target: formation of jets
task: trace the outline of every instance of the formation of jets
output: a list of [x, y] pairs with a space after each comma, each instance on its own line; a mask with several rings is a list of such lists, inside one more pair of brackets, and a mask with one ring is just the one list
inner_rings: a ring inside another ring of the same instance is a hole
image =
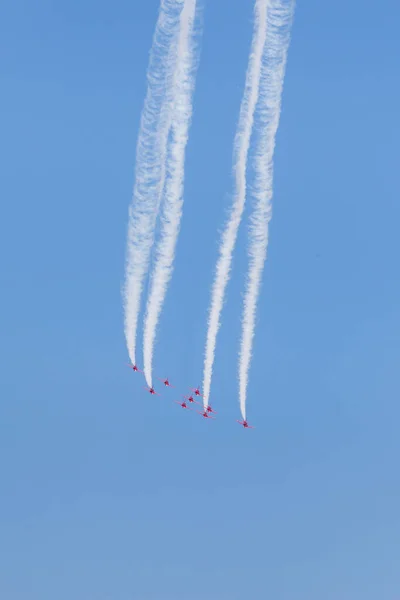
[[[183, 396], [184, 400], [181, 402], [175, 399], [174, 402], [184, 409], [189, 410], [193, 409], [187, 404], [192, 404], [201, 405], [201, 403], [194, 399], [197, 397], [204, 398], [199, 388], [189, 388], [193, 393], [188, 396]], [[207, 406], [201, 410], [197, 410], [196, 412], [206, 419], [216, 419], [212, 415], [217, 413], [208, 403]], [[173, 388], [168, 378], [165, 379], [157, 378], [164, 386]], [[250, 426], [246, 420], [237, 420], [238, 423], [245, 428], [253, 429], [254, 427]], [[154, 387], [149, 387], [145, 386], [144, 388], [152, 395], [160, 396], [160, 394], [155, 391]], [[136, 365], [128, 364], [128, 367], [131, 368], [134, 372], [143, 373]]]

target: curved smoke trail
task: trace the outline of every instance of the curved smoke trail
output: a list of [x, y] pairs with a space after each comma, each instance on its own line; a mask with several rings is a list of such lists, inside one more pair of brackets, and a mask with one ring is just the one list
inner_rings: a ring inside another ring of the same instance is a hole
[[196, 13], [196, 0], [185, 0], [180, 16], [180, 31], [177, 46], [177, 57], [174, 102], [169, 134], [165, 185], [163, 195], [162, 222], [160, 236], [155, 253], [155, 262], [151, 277], [150, 292], [147, 304], [144, 328], [144, 371], [147, 384], [152, 386], [152, 366], [154, 345], [156, 329], [169, 282], [172, 274], [176, 243], [178, 237], [183, 205], [183, 194], [185, 151], [192, 112], [192, 100], [195, 82], [195, 71], [196, 67], [195, 52], [194, 29]]
[[204, 406], [207, 405], [210, 391], [217, 336], [220, 325], [220, 321], [226, 287], [229, 279], [233, 252], [237, 238], [238, 230], [244, 210], [246, 194], [246, 175], [247, 159], [253, 125], [255, 108], [258, 101], [262, 55], [266, 37], [267, 13], [268, 0], [257, 0], [255, 6], [255, 18], [253, 38], [246, 77], [245, 89], [241, 105], [239, 120], [234, 145], [234, 171], [235, 185], [234, 200], [229, 219], [223, 232], [212, 290], [209, 314], [204, 364], [203, 383]]
[[254, 155], [254, 181], [252, 188], [255, 204], [249, 231], [249, 270], [247, 278], [243, 309], [242, 330], [239, 359], [239, 390], [240, 406], [243, 419], [246, 419], [246, 399], [248, 379], [255, 325], [255, 316], [263, 269], [266, 257], [268, 241], [268, 224], [271, 218], [271, 208], [273, 177], [273, 161], [276, 133], [278, 128], [281, 108], [281, 100], [295, 0], [270, 0], [267, 21], [267, 37], [262, 62], [259, 104], [258, 102], [255, 129], [257, 133]]
[[184, 0], [161, 0], [160, 11], [154, 35], [147, 74], [148, 86], [141, 119], [136, 152], [136, 177], [129, 214], [125, 283], [123, 293], [125, 316], [125, 334], [129, 356], [132, 364], [136, 364], [136, 336], [142, 291], [149, 264], [150, 254], [153, 243], [155, 226], [165, 179], [165, 167], [166, 151], [171, 115], [176, 64], [177, 36], [179, 32], [179, 8]]

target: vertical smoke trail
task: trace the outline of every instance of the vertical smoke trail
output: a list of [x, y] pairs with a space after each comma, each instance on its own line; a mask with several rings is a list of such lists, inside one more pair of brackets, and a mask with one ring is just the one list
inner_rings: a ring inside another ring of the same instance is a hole
[[151, 278], [150, 292], [147, 304], [144, 328], [144, 371], [147, 384], [152, 386], [152, 369], [153, 353], [156, 329], [169, 282], [172, 275], [174, 256], [179, 230], [183, 204], [183, 194], [185, 151], [192, 112], [192, 100], [195, 82], [195, 74], [196, 64], [194, 46], [194, 26], [196, 14], [196, 0], [185, 0], [180, 17], [180, 32], [177, 47], [177, 56], [173, 111], [170, 126], [167, 161], [167, 171], [163, 196], [162, 221], [160, 235], [155, 254], [155, 262]]
[[255, 6], [255, 20], [253, 37], [246, 78], [245, 88], [241, 106], [239, 120], [234, 145], [234, 171], [235, 185], [234, 200], [230, 215], [222, 237], [211, 296], [208, 324], [204, 365], [203, 384], [204, 406], [207, 405], [210, 391], [217, 336], [220, 325], [220, 320], [226, 287], [229, 279], [233, 252], [245, 204], [246, 192], [246, 175], [247, 159], [253, 125], [254, 113], [258, 98], [262, 56], [266, 35], [268, 0], [257, 0]]
[[123, 295], [125, 315], [125, 334], [129, 356], [133, 365], [136, 361], [136, 337], [139, 311], [144, 282], [147, 273], [151, 250], [153, 243], [155, 226], [165, 179], [165, 170], [166, 150], [172, 105], [176, 65], [177, 37], [179, 30], [179, 16], [183, 0], [161, 0], [160, 10], [152, 45], [147, 75], [148, 87], [141, 118], [136, 154], [136, 177], [129, 214], [125, 283]]
[[295, 0], [270, 0], [267, 21], [267, 35], [262, 64], [259, 104], [258, 102], [255, 129], [257, 133], [254, 155], [254, 181], [252, 188], [255, 204], [249, 231], [250, 242], [249, 247], [249, 269], [244, 300], [242, 326], [242, 334], [239, 358], [239, 390], [240, 406], [243, 419], [246, 419], [246, 399], [249, 370], [255, 326], [255, 316], [263, 269], [266, 257], [268, 241], [268, 224], [271, 218], [271, 207], [273, 179], [273, 159], [276, 134], [279, 123], [282, 93], [287, 55], [290, 39], [290, 32], [294, 9]]

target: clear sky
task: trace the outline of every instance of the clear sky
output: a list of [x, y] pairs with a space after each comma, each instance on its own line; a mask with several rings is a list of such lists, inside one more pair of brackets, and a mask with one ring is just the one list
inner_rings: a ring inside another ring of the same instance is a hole
[[230, 200], [232, 147], [252, 32], [252, 0], [207, 0], [192, 127], [187, 151], [184, 213], [175, 270], [160, 323], [155, 359], [156, 374], [169, 377], [179, 388], [152, 401], [138, 376], [127, 369], [121, 298], [128, 208], [133, 182], [136, 139], [145, 90], [148, 57], [159, 0], [68, 0], [3, 0], [0, 10], [1, 201], [0, 488], [0, 598], [13, 600], [398, 600], [400, 587], [399, 453], [400, 273], [399, 204], [400, 6], [397, 0], [299, 1], [295, 16], [275, 158], [274, 208], [268, 258], [264, 275], [249, 388], [248, 415], [256, 430], [240, 429], [236, 372], [242, 292], [246, 267], [246, 223], [242, 226], [219, 339], [212, 392], [219, 419], [209, 423], [171, 403], [177, 393], [201, 382], [207, 311], [219, 235]]

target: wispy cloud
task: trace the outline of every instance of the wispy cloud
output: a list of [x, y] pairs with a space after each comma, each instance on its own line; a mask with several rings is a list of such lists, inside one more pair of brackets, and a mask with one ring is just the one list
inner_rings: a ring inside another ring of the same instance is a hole
[[268, 225], [271, 218], [271, 204], [273, 192], [273, 159], [276, 135], [280, 117], [282, 92], [290, 37], [290, 33], [295, 4], [294, 0], [269, 0], [267, 15], [267, 35], [262, 60], [260, 83], [260, 92], [255, 124], [256, 136], [254, 147], [254, 178], [252, 182], [251, 193], [254, 200], [254, 211], [251, 217], [249, 232], [249, 269], [247, 277], [243, 308], [242, 331], [239, 359], [239, 393], [241, 413], [244, 419], [246, 418], [246, 403], [248, 379], [255, 328], [255, 317], [263, 270], [267, 252], [268, 240]]
[[151, 276], [150, 292], [147, 304], [144, 328], [144, 372], [148, 386], [152, 386], [152, 369], [154, 345], [157, 326], [170, 279], [172, 275], [176, 244], [179, 232], [183, 203], [184, 172], [185, 152], [192, 113], [192, 101], [195, 82], [195, 73], [197, 64], [195, 52], [195, 34], [196, 0], [185, 0], [180, 16], [180, 29], [177, 47], [176, 75], [174, 87], [173, 108], [171, 116], [167, 153], [165, 187], [163, 193], [161, 229], [155, 252], [155, 261]]
[[255, 7], [255, 20], [253, 37], [246, 78], [245, 86], [234, 144], [233, 170], [235, 183], [234, 198], [232, 208], [222, 236], [211, 295], [205, 353], [203, 380], [204, 405], [206, 406], [209, 399], [216, 345], [217, 334], [220, 327], [222, 311], [225, 293], [230, 273], [233, 253], [235, 246], [239, 227], [244, 210], [247, 190], [246, 174], [248, 154], [253, 126], [255, 109], [259, 94], [260, 78], [263, 50], [266, 37], [267, 13], [268, 0], [257, 0]]
[[144, 283], [148, 270], [151, 250], [153, 245], [156, 221], [165, 182], [165, 167], [167, 143], [170, 126], [174, 94], [177, 51], [177, 42], [180, 24], [180, 10], [184, 0], [162, 0], [151, 51], [147, 75], [148, 87], [141, 118], [136, 154], [135, 181], [132, 201], [129, 214], [125, 284], [123, 293], [125, 316], [125, 334], [129, 356], [132, 363], [136, 364], [136, 345], [138, 320]]

